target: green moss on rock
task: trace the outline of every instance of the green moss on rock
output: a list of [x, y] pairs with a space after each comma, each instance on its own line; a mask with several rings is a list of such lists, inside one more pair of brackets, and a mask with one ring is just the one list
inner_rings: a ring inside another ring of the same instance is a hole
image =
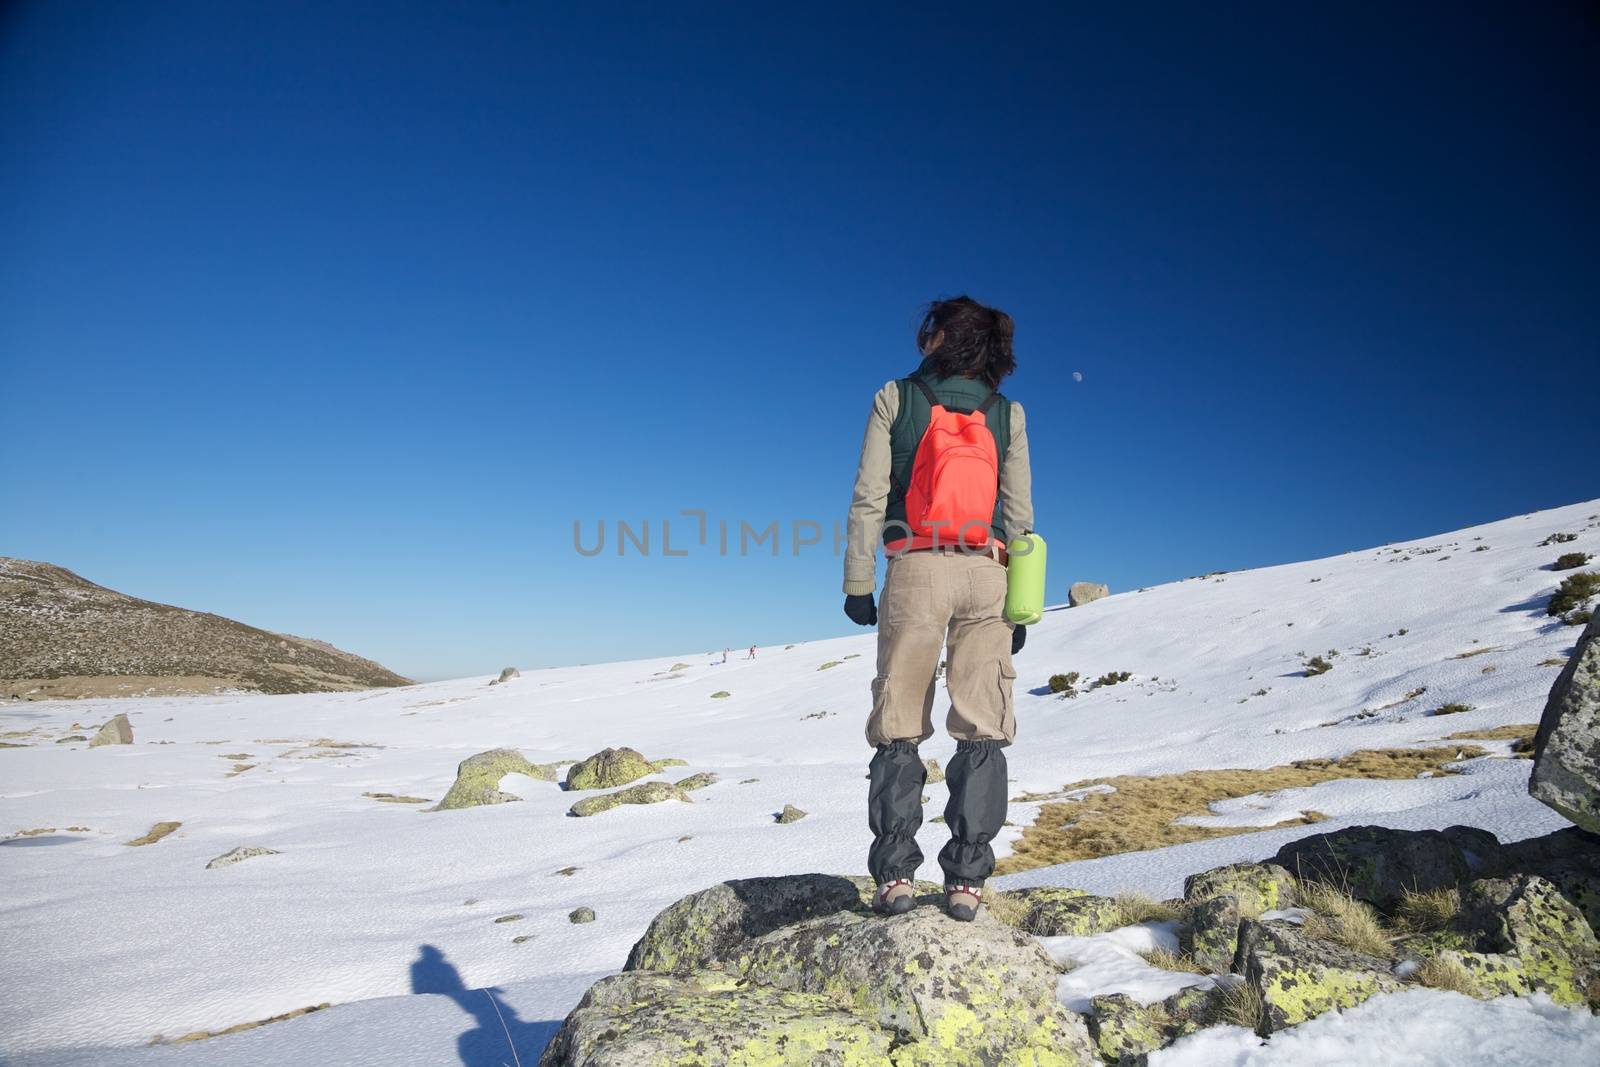
[[658, 767], [634, 749], [624, 747], [604, 749], [568, 768], [565, 785], [568, 791], [617, 788], [658, 772]]
[[658, 803], [669, 800], [690, 802], [690, 798], [677, 786], [667, 782], [651, 781], [642, 783], [614, 792], [588, 797], [573, 803], [568, 814], [577, 817], [590, 817], [623, 805], [638, 805]]
[[516, 750], [504, 748], [481, 752], [459, 763], [456, 779], [443, 799], [431, 811], [451, 810], [516, 801], [521, 798], [499, 790], [500, 781], [508, 774], [519, 773], [542, 781], [555, 781], [557, 776], [557, 764], [532, 764]]

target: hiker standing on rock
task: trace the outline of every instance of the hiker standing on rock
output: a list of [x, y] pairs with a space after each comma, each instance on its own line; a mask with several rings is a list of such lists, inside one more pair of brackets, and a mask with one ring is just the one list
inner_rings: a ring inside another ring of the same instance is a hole
[[921, 796], [927, 773], [916, 746], [933, 735], [932, 716], [941, 646], [948, 644], [946, 729], [959, 744], [945, 774], [950, 796], [944, 813], [952, 838], [939, 853], [949, 915], [971, 922], [995, 862], [991, 843], [1005, 820], [1007, 800], [1006, 748], [1015, 737], [1012, 655], [1022, 648], [1027, 631], [1004, 620], [1006, 540], [1032, 530], [1031, 473], [1022, 407], [998, 394], [999, 383], [1015, 369], [1011, 316], [963, 296], [930, 304], [916, 333], [922, 362], [911, 376], [887, 383], [876, 395], [866, 428], [848, 521], [844, 611], [861, 626], [880, 622], [874, 598], [876, 545], [881, 536], [888, 559], [867, 738], [877, 751], [870, 765], [868, 816], [874, 836], [867, 863], [878, 887], [873, 906], [883, 913], [902, 914], [914, 906], [913, 880], [923, 857], [915, 839], [922, 820]]

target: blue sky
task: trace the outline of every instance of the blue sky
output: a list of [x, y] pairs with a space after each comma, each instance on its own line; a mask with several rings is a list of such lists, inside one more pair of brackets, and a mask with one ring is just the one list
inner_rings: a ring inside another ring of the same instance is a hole
[[[871, 13], [812, 5], [782, 18], [756, 9], [597, 5], [582, 13], [526, 4], [166, 3], [9, 5], [0, 36], [0, 554], [51, 560], [119, 590], [329, 640], [419, 678], [814, 638], [847, 632], [832, 545], [779, 555], [661, 557], [658, 524], [688, 507], [734, 522], [842, 521], [870, 393], [916, 363], [911, 337], [920, 303], [964, 291], [1014, 314], [1019, 371], [1006, 390], [1028, 408], [1039, 528], [1050, 540], [1054, 597], [1081, 578], [1130, 587], [1411, 538], [1600, 494], [1593, 475], [1600, 173], [1593, 128], [1595, 22], [1564, 6], [1165, 6], [1069, 13], [1030, 5]], [[572, 521], [652, 520], [652, 555], [581, 557], [572, 549]]]

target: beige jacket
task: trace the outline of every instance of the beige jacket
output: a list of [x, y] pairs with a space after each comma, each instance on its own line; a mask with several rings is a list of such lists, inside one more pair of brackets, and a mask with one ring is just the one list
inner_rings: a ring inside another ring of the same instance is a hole
[[[890, 381], [876, 394], [865, 431], [848, 519], [843, 592], [854, 595], [870, 593], [875, 590], [876, 552], [882, 536], [887, 499], [891, 485], [890, 429], [899, 411], [899, 391], [896, 381]], [[1010, 442], [1002, 467], [999, 495], [1003, 523], [1009, 537], [1033, 530], [1034, 517], [1031, 496], [1031, 473], [1024, 412], [1019, 402], [1011, 401]]]

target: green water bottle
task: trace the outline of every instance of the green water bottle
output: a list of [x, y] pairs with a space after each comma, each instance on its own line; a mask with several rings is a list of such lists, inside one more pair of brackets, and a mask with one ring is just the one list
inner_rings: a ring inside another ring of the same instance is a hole
[[1011, 541], [1008, 546], [1007, 587], [1005, 614], [1007, 620], [1016, 625], [1032, 625], [1042, 617], [1046, 584], [1046, 542], [1037, 533], [1028, 533]]

